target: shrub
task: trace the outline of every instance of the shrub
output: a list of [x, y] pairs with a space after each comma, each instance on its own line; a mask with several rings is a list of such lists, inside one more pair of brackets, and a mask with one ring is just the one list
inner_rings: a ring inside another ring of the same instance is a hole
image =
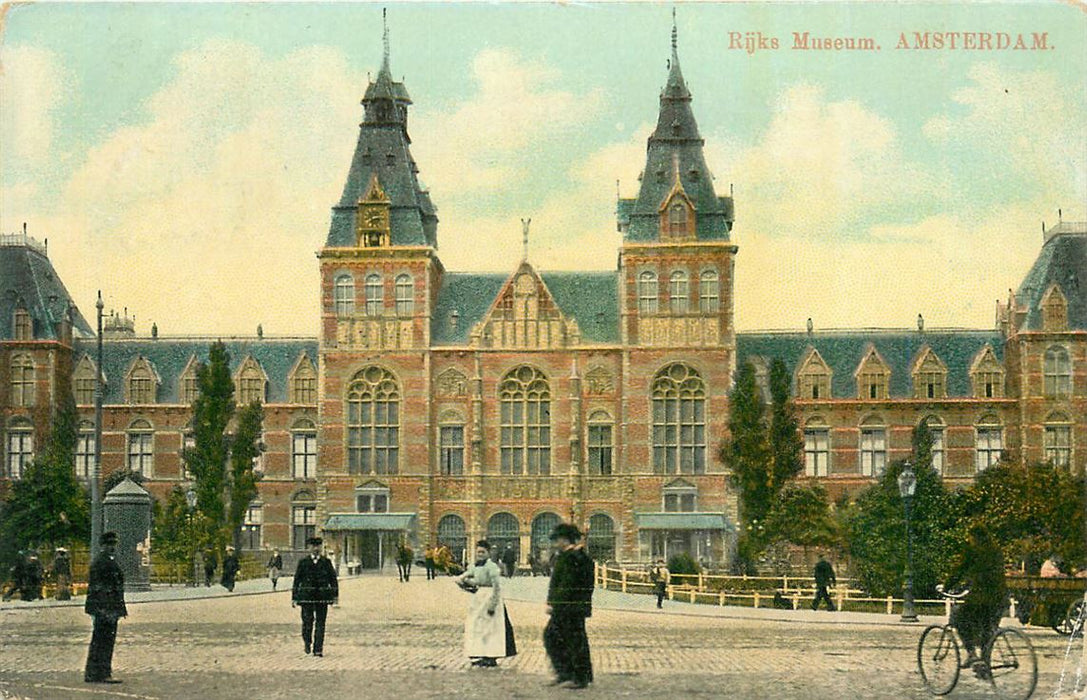
[[700, 571], [700, 567], [690, 554], [684, 552], [674, 555], [669, 559], [668, 568], [671, 574], [675, 575], [680, 574], [697, 575]]

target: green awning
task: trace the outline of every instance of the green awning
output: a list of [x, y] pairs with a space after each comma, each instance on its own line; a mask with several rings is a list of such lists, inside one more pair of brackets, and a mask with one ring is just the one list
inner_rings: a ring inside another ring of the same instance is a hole
[[637, 528], [645, 530], [730, 530], [735, 529], [729, 524], [725, 515], [720, 513], [671, 512], [664, 512], [660, 513], [635, 513]]
[[322, 529], [326, 531], [375, 531], [379, 530], [394, 531], [411, 529], [416, 514], [412, 513], [349, 513], [345, 514], [331, 514]]

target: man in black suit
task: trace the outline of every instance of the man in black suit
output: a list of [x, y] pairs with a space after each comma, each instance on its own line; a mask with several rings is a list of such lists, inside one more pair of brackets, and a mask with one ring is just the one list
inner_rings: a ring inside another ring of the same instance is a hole
[[234, 591], [236, 577], [240, 567], [240, 563], [233, 546], [226, 546], [226, 554], [223, 560], [223, 566], [221, 580], [221, 585], [230, 592]]
[[124, 578], [122, 570], [113, 557], [118, 538], [113, 531], [102, 534], [100, 541], [100, 550], [90, 567], [88, 592], [85, 604], [85, 612], [93, 617], [93, 630], [85, 670], [85, 681], [89, 683], [121, 683], [112, 677], [112, 659], [119, 618], [128, 616], [124, 600]]
[[301, 605], [302, 634], [306, 654], [312, 653], [318, 657], [323, 657], [323, 644], [328, 605], [338, 603], [338, 583], [335, 571], [330, 560], [321, 553], [322, 541], [321, 537], [312, 537], [306, 542], [310, 547], [310, 554], [302, 558], [298, 563], [292, 589], [292, 606]]
[[814, 575], [817, 591], [814, 599], [812, 603], [812, 609], [817, 610], [821, 600], [825, 600], [827, 609], [832, 612], [836, 610], [828, 591], [828, 587], [836, 585], [836, 580], [835, 573], [832, 566], [826, 559], [824, 554], [820, 552], [818, 560], [814, 568]]
[[556, 673], [556, 678], [551, 685], [567, 684], [574, 689], [585, 688], [593, 679], [590, 650], [585, 628], [585, 619], [591, 615], [591, 602], [594, 585], [594, 563], [579, 543], [582, 535], [575, 525], [560, 522], [549, 537], [559, 551], [554, 563], [547, 600], [550, 619], [544, 633], [544, 646]]

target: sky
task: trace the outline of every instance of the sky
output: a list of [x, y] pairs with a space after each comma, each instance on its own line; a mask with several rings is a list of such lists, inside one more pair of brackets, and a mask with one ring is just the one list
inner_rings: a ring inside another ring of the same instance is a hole
[[[342, 189], [361, 122], [360, 96], [382, 60], [382, 6], [388, 8], [392, 71], [413, 97], [408, 123], [413, 155], [439, 212], [439, 254], [447, 270], [512, 272], [521, 257], [521, 217], [532, 217], [529, 260], [541, 270], [614, 270], [620, 241], [614, 218], [616, 193], [634, 197], [670, 56], [671, 13], [675, 6], [680, 60], [718, 194], [735, 193], [735, 308], [737, 329], [802, 329], [810, 316], [817, 328], [912, 327], [919, 312], [934, 327], [993, 328], [995, 303], [1018, 285], [1042, 247], [1042, 221], [1087, 220], [1087, 12], [1065, 3], [747, 3], [381, 4], [48, 3], [5, 6], [0, 44], [0, 231], [49, 239], [49, 257], [86, 316], [100, 288], [109, 307], [128, 308], [143, 335], [154, 321], [162, 334], [251, 335], [259, 322], [268, 335], [315, 335], [318, 328], [318, 251], [327, 235], [330, 212]], [[900, 33], [985, 32], [1047, 36], [1044, 50], [897, 50]], [[817, 37], [872, 37], [879, 51], [794, 51], [794, 31]], [[747, 32], [778, 40], [779, 48], [744, 49]]]

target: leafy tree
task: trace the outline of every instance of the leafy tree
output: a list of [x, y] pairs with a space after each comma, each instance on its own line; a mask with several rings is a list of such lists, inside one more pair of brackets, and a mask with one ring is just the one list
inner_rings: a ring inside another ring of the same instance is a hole
[[240, 550], [240, 529], [249, 506], [258, 494], [257, 482], [261, 476], [254, 471], [254, 464], [263, 448], [260, 442], [262, 428], [263, 412], [260, 402], [254, 402], [240, 409], [237, 415], [237, 427], [232, 440], [231, 465], [231, 479], [229, 485], [228, 510], [228, 526], [236, 547]]
[[788, 484], [778, 493], [767, 519], [767, 529], [772, 540], [787, 542], [801, 547], [824, 546], [835, 546], [839, 540], [837, 524], [831, 514], [829, 499], [825, 488], [818, 484], [810, 486], [797, 484]]
[[764, 406], [754, 366], [748, 361], [737, 370], [734, 387], [730, 394], [729, 437], [721, 447], [720, 459], [731, 471], [732, 484], [739, 490], [739, 513], [742, 529], [737, 545], [737, 565], [744, 570], [752, 570], [758, 555], [765, 545], [764, 523], [772, 498], [770, 474], [772, 459], [764, 417]]
[[770, 475], [770, 490], [774, 499], [787, 482], [801, 473], [803, 466], [803, 442], [800, 431], [799, 423], [792, 400], [792, 378], [784, 362], [779, 358], [775, 358], [771, 364], [769, 380], [771, 399], [771, 415], [769, 436], [772, 464]]

